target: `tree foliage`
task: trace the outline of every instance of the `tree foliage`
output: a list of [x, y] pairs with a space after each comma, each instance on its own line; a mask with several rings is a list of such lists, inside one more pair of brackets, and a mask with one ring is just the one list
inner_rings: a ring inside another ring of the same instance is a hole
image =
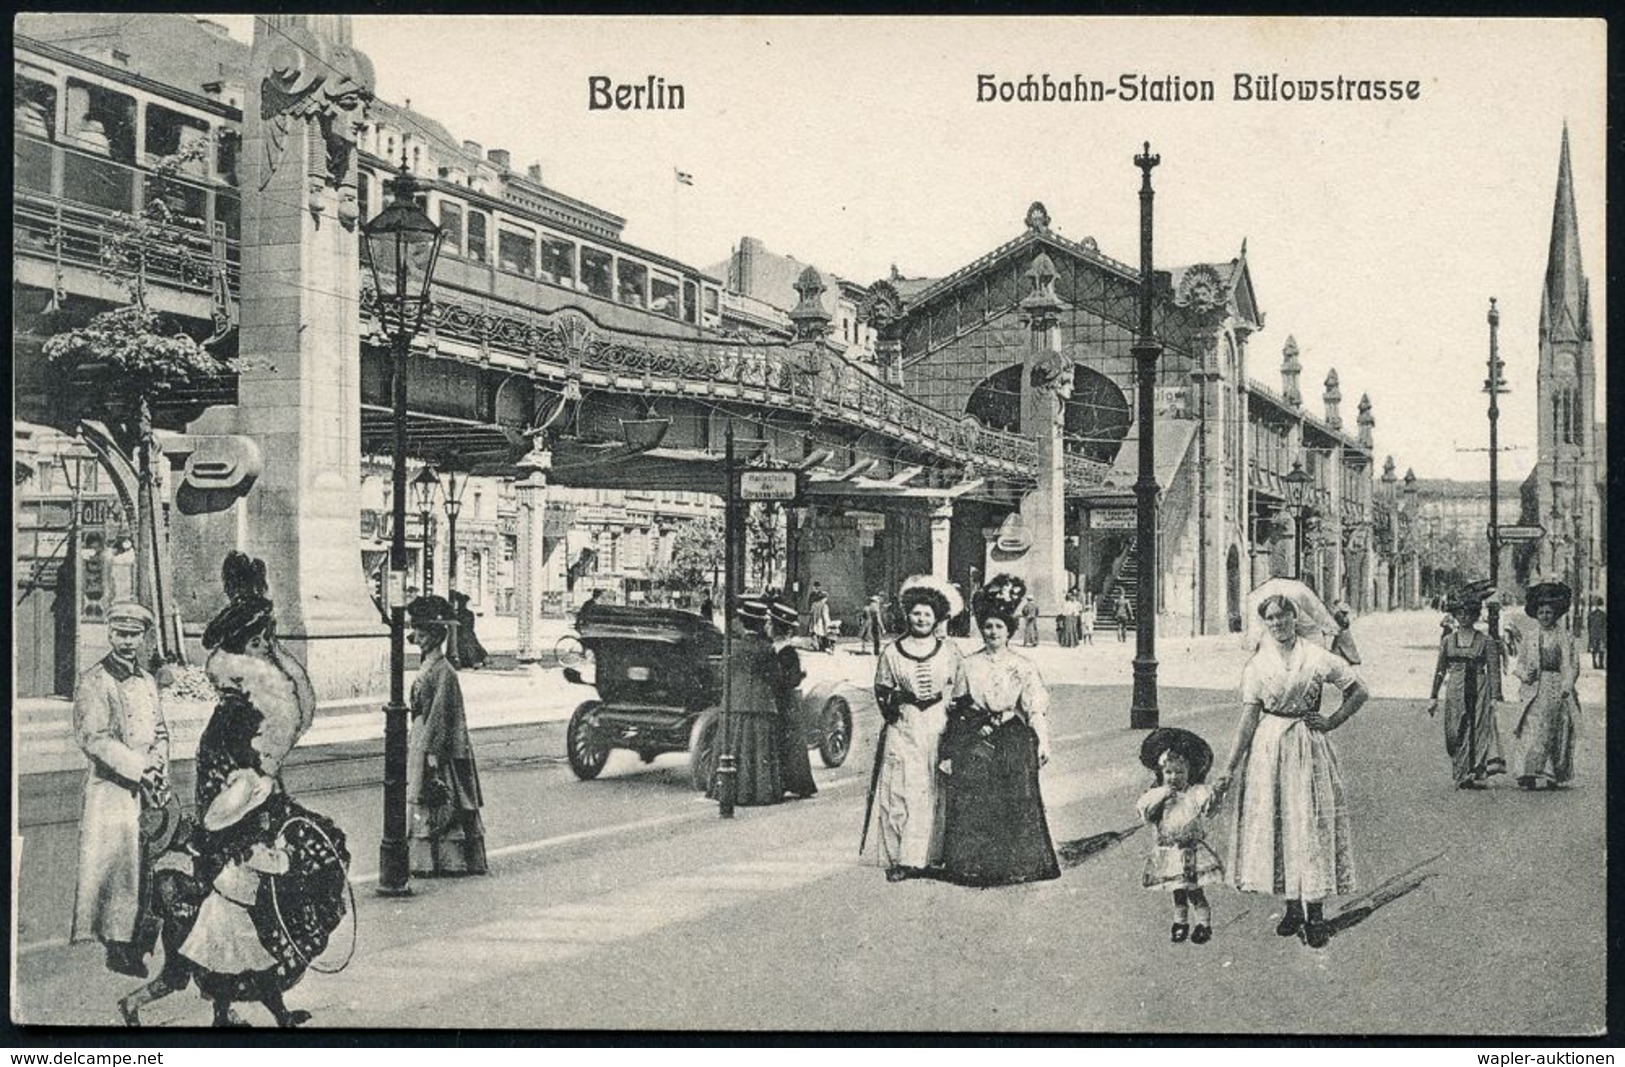
[[710, 587], [715, 579], [721, 579], [724, 563], [725, 532], [720, 517], [708, 517], [685, 522], [679, 526], [674, 536], [671, 562], [660, 568], [655, 578], [658, 583], [675, 590], [696, 590]]

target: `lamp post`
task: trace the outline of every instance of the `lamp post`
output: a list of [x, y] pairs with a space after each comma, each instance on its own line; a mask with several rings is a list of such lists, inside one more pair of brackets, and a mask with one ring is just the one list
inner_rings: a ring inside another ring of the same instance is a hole
[[727, 819], [735, 818], [738, 768], [733, 745], [733, 692], [732, 679], [733, 633], [738, 585], [738, 531], [736, 524], [735, 435], [731, 417], [726, 424], [724, 469], [726, 485], [724, 499], [724, 576], [723, 607], [723, 705], [717, 732], [718, 755], [715, 774], [715, 786], [720, 818]]
[[1303, 545], [1305, 538], [1305, 518], [1308, 508], [1306, 503], [1311, 477], [1303, 469], [1301, 460], [1295, 459], [1290, 473], [1282, 477], [1286, 504], [1294, 520], [1294, 578], [1302, 581]]
[[[1499, 590], [1500, 539], [1498, 520], [1498, 396], [1508, 392], [1503, 376], [1505, 363], [1498, 355], [1498, 335], [1499, 313], [1496, 307], [1496, 299], [1492, 297], [1487, 315], [1489, 334], [1488, 374], [1483, 387], [1488, 396], [1490, 493], [1488, 537], [1490, 550], [1489, 579], [1492, 589]], [[1487, 624], [1491, 638], [1499, 640], [1500, 597], [1496, 596], [1490, 600]]]
[[1158, 727], [1157, 661], [1155, 657], [1156, 567], [1156, 499], [1154, 403], [1155, 373], [1162, 347], [1153, 334], [1153, 193], [1150, 171], [1160, 163], [1160, 156], [1152, 154], [1146, 141], [1143, 152], [1134, 157], [1133, 164], [1143, 172], [1140, 193], [1141, 278], [1138, 334], [1130, 350], [1137, 362], [1138, 476], [1135, 483], [1137, 522], [1136, 652], [1133, 662], [1133, 686], [1130, 712], [1132, 729], [1152, 729]]
[[458, 556], [456, 535], [458, 518], [461, 506], [461, 496], [466, 488], [467, 478], [466, 474], [459, 482], [458, 472], [452, 470], [446, 472], [446, 481], [443, 487], [444, 506], [448, 522], [448, 548], [447, 581], [448, 595], [457, 589], [458, 573]]
[[439, 481], [432, 467], [425, 463], [412, 481], [413, 496], [418, 506], [422, 543], [422, 593], [426, 595], [433, 593], [433, 535], [431, 510], [434, 496], [439, 487]]
[[1405, 584], [1407, 609], [1414, 610], [1419, 606], [1420, 588], [1420, 546], [1418, 516], [1416, 512], [1417, 502], [1416, 476], [1413, 469], [1407, 468], [1403, 481], [1404, 514], [1406, 526], [1409, 566]]
[[407, 711], [404, 692], [406, 539], [407, 360], [411, 341], [428, 311], [434, 266], [444, 234], [416, 202], [417, 187], [403, 163], [397, 176], [388, 183], [392, 199], [375, 217], [362, 226], [363, 240], [373, 278], [377, 318], [390, 338], [393, 356], [391, 385], [393, 426], [392, 487], [392, 526], [388, 596], [390, 623], [390, 699], [385, 708], [384, 771], [384, 826], [380, 849], [378, 893], [392, 897], [411, 893], [406, 831]]

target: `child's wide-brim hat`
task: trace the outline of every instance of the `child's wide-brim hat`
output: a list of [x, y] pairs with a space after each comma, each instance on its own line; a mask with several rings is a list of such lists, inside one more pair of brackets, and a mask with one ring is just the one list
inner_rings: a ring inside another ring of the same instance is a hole
[[273, 794], [275, 783], [273, 778], [246, 768], [241, 768], [231, 773], [224, 788], [211, 803], [202, 820], [205, 829], [214, 832], [230, 827], [263, 804]]
[[1184, 758], [1190, 766], [1192, 782], [1199, 782], [1204, 780], [1213, 763], [1213, 753], [1209, 744], [1196, 733], [1177, 727], [1167, 727], [1154, 730], [1143, 740], [1140, 751], [1140, 760], [1147, 769], [1157, 770], [1163, 754], [1170, 751]]

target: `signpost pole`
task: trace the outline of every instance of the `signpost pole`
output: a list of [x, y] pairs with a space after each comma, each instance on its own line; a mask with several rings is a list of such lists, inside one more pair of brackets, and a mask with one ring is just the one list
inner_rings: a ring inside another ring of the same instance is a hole
[[737, 764], [732, 737], [733, 701], [732, 673], [733, 635], [737, 594], [737, 551], [735, 447], [734, 429], [730, 418], [725, 432], [724, 561], [723, 631], [723, 701], [721, 717], [717, 732], [719, 753], [716, 766], [716, 792], [719, 805], [719, 816], [724, 819], [733, 819], [737, 789]]
[[[1488, 376], [1483, 387], [1489, 395], [1488, 415], [1489, 423], [1489, 548], [1490, 552], [1489, 581], [1492, 589], [1499, 591], [1500, 533], [1498, 522], [1498, 397], [1504, 390], [1501, 375], [1503, 364], [1498, 355], [1498, 332], [1499, 314], [1492, 296], [1487, 318], [1490, 330], [1489, 341]], [[1491, 639], [1499, 642], [1499, 606], [1500, 596], [1496, 596], [1489, 606], [1487, 625]]]

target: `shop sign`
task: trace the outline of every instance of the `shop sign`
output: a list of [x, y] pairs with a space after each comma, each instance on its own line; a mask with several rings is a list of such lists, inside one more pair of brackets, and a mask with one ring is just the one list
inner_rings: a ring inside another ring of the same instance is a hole
[[1137, 514], [1134, 508], [1098, 508], [1088, 510], [1088, 526], [1092, 529], [1135, 529], [1137, 524]]

